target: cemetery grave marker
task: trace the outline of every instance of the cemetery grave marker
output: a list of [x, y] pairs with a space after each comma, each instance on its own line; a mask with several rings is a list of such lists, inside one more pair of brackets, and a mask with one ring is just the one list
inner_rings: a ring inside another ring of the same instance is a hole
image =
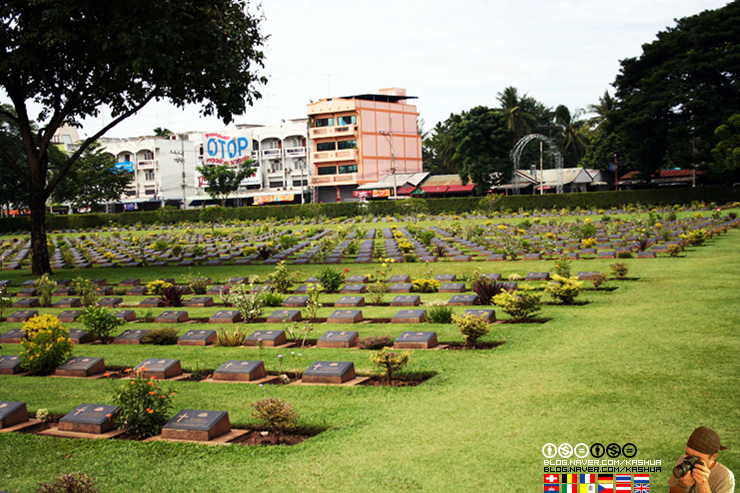
[[457, 281], [457, 278], [455, 274], [439, 274], [434, 277], [435, 280], [445, 283]]
[[213, 380], [220, 381], [244, 381], [246, 382], [260, 380], [266, 378], [266, 371], [263, 361], [251, 361], [229, 360], [216, 369], [213, 375]]
[[388, 280], [389, 283], [410, 283], [412, 278], [408, 275], [393, 275], [395, 276], [391, 276]]
[[58, 430], [66, 432], [81, 433], [100, 435], [115, 429], [114, 417], [120, 408], [116, 406], [83, 403], [59, 420]]
[[342, 296], [335, 302], [334, 307], [352, 307], [365, 306], [365, 298], [361, 296]]
[[12, 306], [18, 308], [25, 308], [40, 307], [40, 302], [38, 298], [23, 298], [14, 302]]
[[58, 376], [77, 377], [83, 378], [101, 374], [104, 373], [105, 369], [104, 361], [102, 358], [92, 357], [72, 357], [64, 363], [56, 368], [54, 375]]
[[138, 306], [145, 307], [160, 307], [164, 306], [164, 302], [158, 298], [146, 298], [146, 299], [140, 302]]
[[341, 384], [352, 380], [356, 378], [354, 366], [354, 362], [330, 361], [315, 361], [308, 369], [303, 372], [301, 382], [311, 384], [330, 384], [334, 385]]
[[317, 342], [317, 347], [322, 348], [350, 348], [356, 346], [359, 338], [359, 333], [356, 331], [327, 331], [321, 336]]
[[123, 310], [115, 313], [115, 316], [120, 319], [122, 319], [126, 321], [132, 321], [136, 320], [136, 316], [135, 311], [131, 310]]
[[55, 302], [53, 306], [56, 308], [73, 308], [81, 306], [81, 302], [80, 298], [63, 298]]
[[122, 333], [113, 340], [113, 344], [141, 344], [141, 340], [150, 330], [137, 329], [139, 330], [127, 330]]
[[214, 306], [214, 302], [213, 297], [208, 297], [204, 296], [202, 297], [194, 297], [190, 299], [185, 301], [184, 306], [189, 307], [207, 307]]
[[182, 375], [181, 363], [179, 359], [148, 359], [135, 367], [135, 371], [139, 371], [145, 377], [154, 377], [158, 379], [166, 379], [176, 377]]
[[25, 402], [4, 401], [0, 401], [0, 429], [5, 430], [19, 424], [29, 421], [29, 418]]
[[489, 323], [496, 321], [495, 310], [491, 309], [471, 309], [463, 311], [463, 316], [468, 315], [472, 315], [472, 316], [485, 319]]
[[107, 297], [100, 299], [96, 304], [101, 307], [109, 307], [111, 308], [116, 307], [123, 302], [123, 298], [117, 297]]
[[301, 314], [300, 310], [277, 310], [268, 316], [265, 323], [275, 323], [294, 322], [302, 320]]
[[400, 323], [404, 324], [421, 323], [427, 320], [426, 310], [400, 310], [391, 318], [391, 323]]
[[82, 312], [79, 310], [65, 310], [58, 314], [57, 317], [60, 322], [67, 323], [71, 323], [75, 322]]
[[429, 349], [437, 346], [438, 345], [436, 332], [403, 332], [394, 342], [394, 349]]
[[20, 344], [24, 336], [24, 332], [22, 328], [13, 328], [1, 335], [0, 336], [0, 343], [15, 344]]
[[188, 311], [164, 311], [157, 316], [154, 321], [156, 323], [181, 323], [189, 321]]
[[178, 345], [197, 346], [206, 346], [215, 343], [217, 336], [217, 330], [190, 330], [180, 337], [179, 338], [177, 343]]
[[249, 346], [254, 347], [258, 346], [261, 338], [264, 347], [278, 347], [286, 344], [287, 340], [286, 335], [284, 330], [257, 330], [245, 339], [245, 346]]
[[95, 340], [95, 336], [91, 333], [83, 329], [69, 329], [69, 337], [71, 341], [75, 344], [84, 344], [93, 342]]
[[340, 293], [367, 293], [367, 286], [363, 284], [346, 284], [341, 288]]
[[528, 281], [549, 281], [551, 278], [549, 272], [530, 272], [526, 274], [525, 280]]
[[398, 284], [394, 284], [389, 288], [389, 292], [394, 293], [398, 293], [400, 292], [407, 293], [411, 292], [413, 288], [413, 284], [411, 283], [396, 283]]
[[241, 322], [243, 318], [240, 312], [236, 310], [219, 310], [213, 315], [209, 318], [208, 323], [213, 324], [236, 323]]
[[355, 323], [359, 322], [363, 320], [362, 312], [359, 310], [336, 310], [327, 318], [327, 323]]
[[221, 411], [212, 411], [188, 409], [183, 409], [167, 423], [163, 426], [161, 437], [164, 439], [176, 440], [209, 441], [226, 434], [230, 432], [231, 428], [228, 413]]
[[127, 295], [130, 296], [142, 296], [147, 294], [147, 287], [145, 286], [135, 286], [127, 291]]
[[590, 280], [588, 281], [595, 280], [599, 275], [600, 277], [601, 273], [597, 271], [593, 272], [578, 272], [577, 277], [579, 281]]
[[0, 358], [0, 375], [13, 375], [25, 372], [24, 371], [21, 366], [21, 361], [20, 356], [16, 355], [2, 355]]
[[421, 303], [419, 295], [399, 295], [401, 296], [396, 296], [390, 301], [390, 306], [419, 306]]
[[459, 294], [457, 295], [453, 295], [447, 303], [448, 306], [466, 306], [475, 305], [478, 299], [477, 295], [465, 295]]
[[289, 296], [283, 301], [282, 306], [287, 307], [303, 307], [307, 306], [310, 299], [306, 296]]
[[24, 288], [17, 292], [16, 296], [19, 297], [31, 297], [38, 296], [39, 292], [37, 288], [33, 287], [27, 287], [29, 288]]
[[439, 293], [461, 293], [466, 291], [466, 287], [465, 283], [443, 283], [439, 288]]

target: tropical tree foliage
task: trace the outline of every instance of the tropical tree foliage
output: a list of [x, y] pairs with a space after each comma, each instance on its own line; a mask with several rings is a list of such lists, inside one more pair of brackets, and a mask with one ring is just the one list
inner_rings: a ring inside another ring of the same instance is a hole
[[220, 201], [221, 206], [224, 207], [228, 198], [233, 192], [237, 191], [242, 181], [254, 174], [256, 168], [252, 166], [253, 161], [246, 161], [241, 164], [239, 168], [234, 168], [227, 165], [205, 166], [196, 167], [196, 170], [201, 174], [208, 185], [207, 193], [215, 200]]
[[[14, 112], [0, 111], [17, 125], [26, 159], [22, 167], [9, 151], [0, 150], [3, 163], [24, 178], [29, 197], [33, 259], [32, 270], [34, 276], [51, 271], [46, 239], [45, 202], [86, 149], [103, 134], [152, 100], [166, 98], [179, 107], [190, 103], [202, 104], [202, 114], [217, 116], [228, 123], [259, 96], [256, 85], [267, 81], [256, 73], [263, 64], [261, 18], [247, 11], [243, 0], [184, 0], [176, 2], [153, 2], [142, 0], [91, 2], [84, 0], [37, 0], [8, 0], [0, 8], [0, 45], [4, 54], [0, 59], [0, 86], [12, 104]], [[49, 152], [55, 132], [63, 123], [74, 124], [87, 117], [96, 116], [104, 105], [110, 109], [110, 122], [86, 140], [52, 173]], [[28, 108], [31, 102], [42, 106], [39, 116], [31, 115]], [[34, 133], [34, 121], [42, 131]]]

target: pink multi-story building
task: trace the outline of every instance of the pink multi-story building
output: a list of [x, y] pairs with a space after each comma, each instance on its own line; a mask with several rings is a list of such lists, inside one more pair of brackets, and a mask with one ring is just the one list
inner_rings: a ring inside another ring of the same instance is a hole
[[313, 169], [312, 186], [314, 190], [314, 200], [321, 202], [330, 202], [354, 200], [353, 192], [359, 185], [380, 180], [390, 175], [422, 172], [421, 137], [418, 130], [418, 110], [406, 101], [416, 98], [408, 96], [403, 88], [380, 89], [379, 94], [366, 94], [321, 100], [306, 107], [309, 118], [309, 135], [312, 144], [311, 159]]

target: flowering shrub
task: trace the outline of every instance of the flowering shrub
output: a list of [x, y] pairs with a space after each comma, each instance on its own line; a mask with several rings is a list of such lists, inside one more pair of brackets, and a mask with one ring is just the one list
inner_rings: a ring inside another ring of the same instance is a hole
[[504, 312], [511, 316], [514, 320], [521, 321], [528, 320], [540, 311], [540, 297], [529, 290], [525, 289], [521, 289], [513, 292], [503, 291], [494, 297], [493, 300], [496, 305], [501, 307]]
[[610, 269], [613, 275], [618, 279], [624, 279], [629, 271], [628, 265], [620, 262], [621, 263], [615, 263], [610, 265]]
[[226, 297], [226, 302], [231, 305], [235, 306], [240, 312], [242, 316], [247, 322], [251, 322], [263, 315], [265, 303], [265, 291], [254, 291], [254, 285], [240, 284], [232, 287], [229, 293]]
[[581, 247], [584, 248], [592, 248], [596, 247], [597, 243], [597, 242], [596, 238], [592, 237], [588, 237], [590, 238], [585, 238], [581, 240]]
[[[278, 293], [287, 293], [292, 287], [295, 281], [295, 274], [290, 272], [287, 268], [284, 261], [281, 260], [276, 264], [275, 271], [268, 275], [268, 279], [272, 282], [274, 290]], [[291, 235], [286, 235], [280, 238], [296, 238]]]
[[113, 398], [116, 405], [121, 406], [116, 421], [117, 426], [137, 438], [143, 439], [159, 434], [163, 426], [171, 418], [173, 390], [167, 389], [161, 389], [156, 378], [142, 376], [147, 367], [141, 367], [141, 369], [132, 373], [131, 380], [126, 381], [114, 389]]
[[167, 282], [163, 280], [156, 280], [150, 282], [146, 284], [147, 294], [152, 295], [161, 295], [166, 288], [172, 287], [172, 283]]
[[553, 280], [546, 285], [545, 289], [550, 295], [550, 296], [564, 304], [569, 304], [573, 302], [575, 298], [579, 295], [583, 288], [583, 282], [574, 277], [566, 277], [554, 274], [552, 278]]
[[72, 282], [71, 286], [73, 291], [80, 298], [82, 306], [95, 306], [97, 302], [97, 289], [93, 282], [82, 277], [76, 277]]
[[475, 316], [471, 314], [467, 314], [461, 317], [452, 314], [452, 321], [456, 326], [465, 339], [466, 346], [471, 347], [475, 347], [479, 338], [487, 334], [490, 330], [489, 322], [484, 318], [479, 316]]
[[49, 277], [46, 273], [34, 281], [34, 286], [38, 289], [39, 293], [40, 301], [41, 306], [46, 307], [51, 306], [52, 296], [53, 291], [56, 289], [56, 284]]
[[104, 344], [108, 343], [113, 339], [110, 335], [114, 329], [124, 324], [124, 320], [117, 317], [112, 312], [105, 308], [96, 306], [85, 308], [80, 315], [79, 319], [92, 334]]
[[327, 267], [320, 271], [317, 277], [320, 285], [321, 285], [326, 293], [337, 293], [344, 282], [344, 275], [334, 268]]
[[252, 404], [253, 409], [252, 417], [261, 422], [268, 428], [278, 432], [287, 430], [295, 426], [297, 419], [297, 413], [292, 405], [288, 402], [275, 398], [266, 398], [258, 401]]
[[412, 281], [413, 285], [413, 292], [430, 293], [437, 292], [440, 286], [440, 282], [434, 279], [416, 279]]
[[21, 343], [23, 348], [20, 354], [21, 366], [34, 375], [44, 375], [49, 374], [58, 366], [68, 359], [71, 353], [73, 344], [69, 337], [69, 330], [63, 326], [57, 317], [46, 314], [31, 319], [24, 324], [23, 329], [25, 336]]
[[402, 369], [409, 362], [410, 353], [406, 351], [399, 353], [388, 351], [388, 348], [385, 347], [379, 351], [375, 352], [370, 355], [370, 361], [375, 363], [381, 373], [385, 375], [388, 385], [392, 385], [392, 375]]

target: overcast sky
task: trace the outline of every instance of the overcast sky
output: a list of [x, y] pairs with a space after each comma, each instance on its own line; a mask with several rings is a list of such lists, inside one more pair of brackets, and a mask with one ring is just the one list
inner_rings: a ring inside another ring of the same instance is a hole
[[[326, 0], [274, 0], [263, 2], [263, 33], [269, 34], [264, 71], [270, 82], [259, 89], [263, 97], [235, 123], [278, 124], [283, 120], [304, 117], [309, 100], [375, 92], [382, 87], [405, 87], [409, 96], [417, 96], [416, 104], [427, 131], [451, 115], [478, 105], [497, 106], [497, 93], [510, 85], [552, 107], [563, 103], [572, 110], [596, 103], [618, 74], [619, 60], [640, 55], [642, 44], [655, 40], [657, 32], [675, 25], [674, 20], [728, 4], [727, 0], [469, 0], [446, 1], [430, 0], [376, 0], [370, 1]], [[214, 118], [199, 118], [198, 106], [181, 110], [162, 102], [153, 103], [109, 132], [107, 136], [128, 137], [150, 134], [156, 126], [176, 131], [225, 129], [225, 124]], [[111, 119], [105, 111], [101, 117], [87, 121], [81, 133], [90, 135]]]

